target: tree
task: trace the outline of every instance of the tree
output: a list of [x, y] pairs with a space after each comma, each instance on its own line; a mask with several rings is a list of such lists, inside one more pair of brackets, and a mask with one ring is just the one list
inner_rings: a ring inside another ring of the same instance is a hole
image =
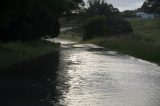
[[132, 32], [133, 32], [133, 29], [131, 25], [128, 21], [123, 19], [124, 18], [116, 17], [109, 17], [107, 21], [107, 24], [106, 24], [108, 28], [108, 33], [116, 35], [125, 34]]
[[107, 3], [103, 0], [88, 0], [89, 8], [88, 9], [88, 13], [92, 15], [101, 15], [108, 16], [113, 15], [111, 16], [115, 15], [119, 15], [120, 13], [118, 9], [113, 7], [112, 5]]
[[160, 0], [146, 0], [142, 6], [141, 10], [146, 12], [153, 13], [159, 13], [160, 15]]
[[82, 1], [83, 0], [13, 0], [6, 0], [2, 3], [0, 3], [0, 41], [4, 41], [17, 40], [25, 41], [37, 39], [39, 38], [48, 35], [52, 35], [50, 36], [54, 37], [58, 36], [60, 27], [58, 22], [60, 17], [62, 16], [64, 12], [71, 10], [77, 9]]
[[101, 36], [107, 36], [107, 34], [113, 35], [117, 35], [129, 33], [133, 31], [131, 24], [127, 21], [122, 18], [121, 18], [119, 10], [115, 8], [110, 4], [107, 3], [103, 0], [89, 0], [89, 7], [87, 11], [90, 15], [91, 17], [87, 20], [83, 26], [84, 32], [84, 39], [88, 39]]
[[133, 10], [126, 10], [122, 12], [122, 17], [127, 18], [131, 18], [136, 17], [135, 11]]
[[106, 23], [106, 17], [102, 16], [96, 16], [98, 17], [94, 17], [89, 19], [85, 22], [83, 26], [84, 30], [84, 37], [83, 38], [84, 40], [87, 39], [93, 38], [99, 36], [104, 36], [106, 32], [107, 28]]

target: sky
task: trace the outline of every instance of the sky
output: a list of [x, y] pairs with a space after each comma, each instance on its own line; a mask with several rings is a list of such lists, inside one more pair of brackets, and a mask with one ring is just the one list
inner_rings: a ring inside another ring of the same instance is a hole
[[[141, 7], [145, 0], [105, 0], [106, 2], [111, 3], [114, 7], [119, 9], [120, 11], [129, 10], [133, 10], [138, 8]], [[84, 0], [86, 2], [89, 0]]]

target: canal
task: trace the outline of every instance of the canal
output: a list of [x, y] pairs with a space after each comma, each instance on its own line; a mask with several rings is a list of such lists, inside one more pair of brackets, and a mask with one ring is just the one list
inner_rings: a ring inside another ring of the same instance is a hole
[[[100, 47], [92, 44], [78, 44], [74, 42], [68, 40], [56, 39], [49, 39], [52, 41], [61, 42], [61, 48], [60, 52], [56, 56], [56, 63], [54, 57], [50, 56], [46, 61], [46, 56], [42, 62], [38, 61], [33, 63], [37, 63], [37, 65], [31, 66], [29, 68], [27, 64], [25, 67], [15, 69], [19, 71], [10, 75], [6, 74], [6, 76], [3, 75], [0, 79], [0, 89], [2, 104], [1, 106], [160, 106], [160, 68], [158, 65], [139, 59]], [[25, 73], [20, 71], [25, 70]]]

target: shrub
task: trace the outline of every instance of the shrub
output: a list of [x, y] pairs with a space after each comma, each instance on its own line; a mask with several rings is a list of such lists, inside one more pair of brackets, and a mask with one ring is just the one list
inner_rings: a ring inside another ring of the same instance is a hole
[[64, 12], [69, 13], [67, 12], [79, 9], [81, 4], [83, 3], [82, 0], [13, 0], [4, 0], [3, 3], [0, 3], [0, 40], [1, 42], [12, 41], [26, 41], [35, 40], [49, 35], [52, 37], [57, 37], [60, 32], [60, 27], [58, 22], [60, 17], [61, 17]]
[[89, 18], [83, 26], [84, 30], [84, 35], [83, 39], [88, 39], [96, 37], [96, 36], [105, 35], [106, 31], [106, 29], [107, 29], [105, 24], [106, 22], [106, 17], [98, 16], [99, 17]]
[[131, 25], [128, 21], [118, 17], [109, 17], [107, 21], [107, 24], [109, 33], [114, 34], [124, 34], [128, 33], [133, 32], [133, 29]]
[[84, 25], [83, 24], [84, 31], [84, 35], [83, 39], [85, 40], [86, 39], [90, 39], [96, 37], [102, 36], [106, 36], [107, 32], [109, 34], [115, 35], [126, 34], [132, 32], [133, 32], [132, 26], [131, 25], [128, 21], [118, 17], [111, 17], [107, 18], [103, 16], [104, 17], [100, 16], [98, 17], [96, 17], [88, 19]]

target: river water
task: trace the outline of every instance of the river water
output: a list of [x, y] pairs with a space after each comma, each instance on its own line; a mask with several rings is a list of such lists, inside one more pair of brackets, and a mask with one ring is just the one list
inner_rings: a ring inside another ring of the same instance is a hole
[[[58, 53], [57, 65], [52, 64], [52, 58], [50, 58], [50, 61], [45, 61], [41, 62], [41, 64], [29, 68], [25, 66], [25, 70], [34, 70], [34, 67], [38, 67], [33, 74], [33, 71], [24, 73], [15, 73], [6, 77], [0, 78], [0, 87], [1, 98], [1, 106], [160, 106], [160, 68], [158, 65], [139, 59], [100, 47], [95, 45], [89, 44], [78, 44], [75, 42], [59, 39], [49, 39], [52, 41], [61, 42], [61, 49], [59, 55]], [[20, 70], [24, 69], [24, 67], [19, 69]]]
[[60, 53], [60, 65], [59, 70], [60, 80], [65, 83], [62, 85], [68, 85], [68, 89], [63, 92], [63, 99], [60, 99], [59, 104], [67, 106], [160, 106], [160, 67], [155, 64], [139, 59], [112, 51], [107, 50], [101, 47], [96, 46], [91, 44], [75, 44], [74, 42], [66, 41], [58, 39], [57, 41], [62, 42], [62, 49]]

